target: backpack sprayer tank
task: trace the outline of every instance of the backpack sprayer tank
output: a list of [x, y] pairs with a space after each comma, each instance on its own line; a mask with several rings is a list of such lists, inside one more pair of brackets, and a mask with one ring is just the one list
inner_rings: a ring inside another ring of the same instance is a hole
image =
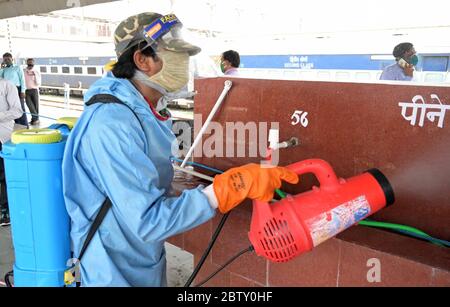
[[61, 165], [66, 141], [75, 120], [74, 118], [62, 118], [58, 120], [59, 124], [55, 124], [45, 129], [20, 130], [13, 133], [11, 141], [4, 144], [1, 154], [4, 159], [11, 223], [12, 238], [15, 256], [14, 270], [14, 286], [64, 286], [64, 272], [67, 267], [67, 261], [71, 258], [69, 233], [70, 227], [69, 217], [65, 207], [62, 189], [62, 174]]
[[391, 185], [383, 174], [378, 169], [372, 169], [360, 175], [347, 179], [338, 179], [330, 165], [325, 161], [317, 159], [312, 159], [290, 164], [288, 168], [300, 175], [307, 173], [313, 173], [320, 183], [320, 187], [315, 187], [311, 190], [294, 196], [289, 196], [275, 203], [270, 204], [258, 201], [253, 201], [253, 212], [249, 236], [256, 253], [274, 262], [285, 262], [309, 250], [383, 208], [394, 203], [394, 195]]

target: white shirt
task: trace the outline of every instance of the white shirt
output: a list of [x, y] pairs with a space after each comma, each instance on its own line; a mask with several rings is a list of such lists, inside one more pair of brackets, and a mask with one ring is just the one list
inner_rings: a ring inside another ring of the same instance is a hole
[[41, 76], [40, 72], [36, 69], [34, 68], [30, 69], [26, 68], [25, 70], [24, 68], [24, 75], [25, 79], [26, 89], [38, 89], [41, 84]]
[[2, 144], [3, 144], [9, 140], [14, 126], [14, 119], [20, 118], [22, 116], [23, 112], [21, 108], [20, 102], [16, 86], [9, 81], [0, 78], [0, 140]]

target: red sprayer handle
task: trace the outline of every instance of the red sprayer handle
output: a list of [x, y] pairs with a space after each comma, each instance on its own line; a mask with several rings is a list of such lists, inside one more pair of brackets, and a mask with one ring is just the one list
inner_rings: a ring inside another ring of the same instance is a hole
[[[298, 202], [295, 198], [289, 198], [271, 205], [267, 203], [255, 200], [253, 202], [253, 210], [249, 236], [256, 253], [274, 262], [282, 262], [287, 261], [302, 253], [312, 249], [315, 244], [308, 233], [309, 229], [304, 224], [295, 207]], [[332, 193], [339, 189], [340, 185], [339, 181], [330, 165], [326, 161], [319, 159], [310, 159], [291, 164], [286, 167], [299, 175], [310, 173], [314, 174], [319, 181], [321, 190]], [[309, 209], [309, 213], [319, 213], [323, 211], [323, 204], [317, 202], [313, 202]]]
[[298, 162], [288, 165], [287, 168], [293, 171], [299, 175], [309, 173], [313, 173], [319, 181], [321, 189], [329, 191], [335, 190], [339, 185], [339, 181], [334, 171], [328, 162], [320, 159], [309, 159], [302, 161]]

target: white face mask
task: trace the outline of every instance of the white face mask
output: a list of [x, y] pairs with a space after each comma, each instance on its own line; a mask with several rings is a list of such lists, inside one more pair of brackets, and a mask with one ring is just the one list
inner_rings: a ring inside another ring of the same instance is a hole
[[158, 84], [169, 92], [175, 92], [179, 91], [184, 87], [185, 87], [189, 80], [189, 56], [187, 52], [177, 52], [169, 51], [164, 49], [162, 50], [158, 50], [157, 55], [162, 60], [163, 64], [161, 71], [154, 75], [148, 78], [155, 83]]
[[156, 90], [163, 95], [158, 101], [157, 104], [156, 109], [158, 112], [167, 107], [168, 102], [176, 99], [189, 98], [193, 97], [197, 93], [187, 91], [186, 86], [178, 91], [174, 92], [169, 92], [159, 84], [155, 82], [143, 72], [138, 70], [135, 74], [133, 79], [142, 83], [148, 87], [152, 88]]

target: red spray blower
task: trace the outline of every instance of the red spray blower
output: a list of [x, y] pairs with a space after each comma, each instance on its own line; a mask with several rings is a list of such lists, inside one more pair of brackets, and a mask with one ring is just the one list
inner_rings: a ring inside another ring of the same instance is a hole
[[293, 196], [289, 196], [273, 204], [257, 201], [253, 202], [253, 212], [249, 236], [256, 253], [274, 262], [286, 262], [316, 246], [383, 208], [394, 203], [394, 195], [391, 185], [383, 174], [378, 169], [372, 169], [360, 175], [347, 179], [338, 179], [330, 165], [325, 161], [317, 159], [309, 159], [289, 165], [288, 168], [300, 175], [308, 173], [313, 173], [320, 183], [320, 187], [315, 187], [310, 191]]

